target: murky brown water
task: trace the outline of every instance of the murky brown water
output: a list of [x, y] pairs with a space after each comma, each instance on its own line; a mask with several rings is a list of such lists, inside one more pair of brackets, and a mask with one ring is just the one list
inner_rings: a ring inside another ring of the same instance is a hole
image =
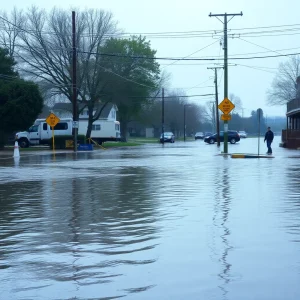
[[[235, 159], [214, 155], [220, 152], [215, 145], [207, 145], [200, 141], [161, 145], [155, 144], [134, 148], [97, 151], [90, 153], [43, 155], [22, 153], [19, 162], [10, 157], [0, 157], [0, 300], [51, 299], [113, 299], [123, 297], [127, 299], [257, 299], [300, 299], [300, 152], [279, 148], [279, 137], [273, 146], [275, 159]], [[246, 139], [235, 145], [229, 145], [229, 152], [248, 152], [257, 153], [257, 139]], [[261, 144], [261, 152], [265, 152], [265, 145]]]

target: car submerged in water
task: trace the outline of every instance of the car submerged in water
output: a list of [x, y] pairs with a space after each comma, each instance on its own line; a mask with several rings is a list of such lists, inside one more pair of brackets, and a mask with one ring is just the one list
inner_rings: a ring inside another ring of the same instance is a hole
[[160, 143], [164, 143], [168, 142], [173, 143], [175, 142], [175, 137], [173, 133], [171, 132], [164, 132], [164, 134], [161, 134], [160, 139]]
[[194, 137], [196, 141], [198, 139], [203, 139], [205, 135], [204, 134], [203, 132], [197, 132]]
[[238, 133], [241, 139], [242, 138], [247, 138], [247, 133], [244, 131], [239, 131]]
[[[229, 130], [228, 131], [228, 142], [232, 143], [230, 144], [235, 144], [235, 143], [240, 141], [240, 137], [237, 131]], [[209, 136], [206, 136], [203, 141], [209, 144], [215, 144], [213, 143], [217, 142], [217, 133], [214, 134]], [[219, 134], [220, 142], [224, 142], [224, 131], [220, 131], [220, 136]]]

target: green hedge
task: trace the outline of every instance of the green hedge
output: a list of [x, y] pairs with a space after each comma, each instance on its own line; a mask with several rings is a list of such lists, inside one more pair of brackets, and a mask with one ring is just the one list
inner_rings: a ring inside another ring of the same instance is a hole
[[[63, 135], [61, 136], [54, 136], [54, 143], [55, 149], [73, 149], [73, 136], [71, 135]], [[77, 138], [77, 143], [80, 144], [85, 144], [86, 142], [86, 140], [85, 135], [78, 135]], [[50, 149], [53, 149], [53, 141], [51, 137], [49, 140]]]

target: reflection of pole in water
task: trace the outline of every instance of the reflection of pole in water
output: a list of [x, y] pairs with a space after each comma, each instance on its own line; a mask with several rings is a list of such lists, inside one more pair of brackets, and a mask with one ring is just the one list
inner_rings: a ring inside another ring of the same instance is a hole
[[220, 197], [224, 201], [219, 208], [219, 200], [215, 208], [215, 215], [220, 211], [220, 207], [222, 212], [221, 217], [221, 221], [222, 235], [220, 236], [224, 247], [219, 261], [222, 262], [223, 267], [222, 271], [217, 275], [224, 283], [218, 286], [221, 290], [223, 295], [223, 299], [227, 299], [228, 289], [227, 291], [226, 286], [230, 281], [230, 275], [231, 265], [228, 261], [228, 256], [229, 252], [232, 248], [228, 242], [228, 238], [230, 234], [230, 231], [227, 225], [230, 209], [231, 200], [230, 189], [230, 184], [228, 176], [228, 169], [225, 167], [223, 170], [223, 179], [222, 184], [223, 186]]
[[78, 252], [79, 237], [80, 221], [80, 196], [77, 191], [78, 191], [78, 187], [76, 179], [72, 181], [72, 190], [73, 192], [71, 197], [72, 207], [72, 217], [70, 220], [69, 224], [71, 228], [72, 236], [72, 248], [71, 252], [72, 252], [74, 258], [72, 263], [72, 267], [74, 271], [73, 274], [73, 278], [72, 278], [75, 283], [76, 287], [76, 290], [79, 290], [79, 283], [78, 278], [79, 268], [77, 264], [78, 259], [79, 260], [80, 256]]

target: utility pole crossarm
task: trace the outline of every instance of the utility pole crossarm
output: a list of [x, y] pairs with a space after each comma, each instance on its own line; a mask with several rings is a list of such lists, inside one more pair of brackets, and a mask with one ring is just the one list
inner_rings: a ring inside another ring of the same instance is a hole
[[241, 11], [240, 13], [232, 14], [226, 14], [228, 13], [222, 14], [214, 14], [210, 13], [209, 16], [210, 17], [217, 17], [226, 16], [224, 15], [229, 16], [243, 16], [243, 12]]

